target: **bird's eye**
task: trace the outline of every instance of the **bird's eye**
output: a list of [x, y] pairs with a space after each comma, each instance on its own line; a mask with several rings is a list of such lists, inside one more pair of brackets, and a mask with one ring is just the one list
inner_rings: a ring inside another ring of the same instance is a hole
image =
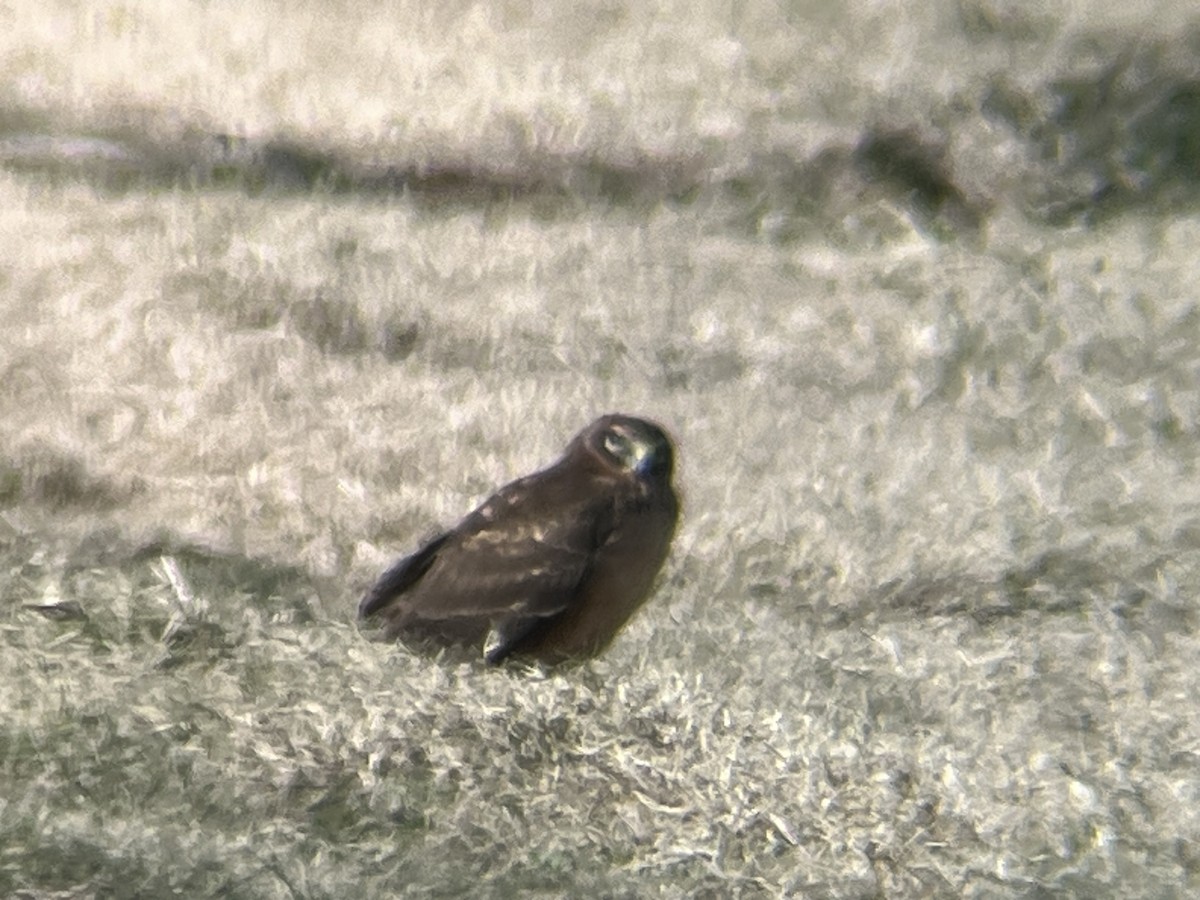
[[633, 460], [634, 455], [631, 441], [620, 433], [611, 430], [605, 433], [603, 440], [603, 447], [608, 454], [626, 466], [630, 465]]

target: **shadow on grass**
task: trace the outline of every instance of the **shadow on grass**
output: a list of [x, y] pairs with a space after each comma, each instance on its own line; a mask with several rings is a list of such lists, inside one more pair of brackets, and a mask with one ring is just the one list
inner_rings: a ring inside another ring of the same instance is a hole
[[[430, 160], [414, 161], [406, 147], [325, 146], [303, 136], [244, 137], [176, 122], [168, 111], [112, 108], [95, 122], [82, 124], [44, 112], [12, 106], [0, 109], [0, 167], [56, 179], [79, 180], [117, 191], [159, 186], [293, 192], [319, 191], [366, 196], [403, 196], [426, 208], [478, 208], [519, 201], [535, 215], [555, 216], [597, 203], [637, 210], [719, 197], [731, 225], [785, 241], [813, 227], [806, 219], [844, 216], [873, 198], [902, 207], [940, 236], [976, 232], [1004, 193], [1035, 217], [1053, 224], [1106, 216], [1149, 204], [1194, 204], [1200, 194], [1200, 77], [1200, 26], [1158, 41], [1101, 32], [1082, 34], [1064, 53], [1060, 69], [1034, 87], [1019, 85], [1001, 71], [949, 109], [932, 109], [919, 121], [892, 118], [882, 96], [880, 118], [864, 121], [857, 134], [812, 147], [777, 141], [742, 150], [717, 146], [680, 153], [526, 150], [497, 155], [484, 146]], [[1000, 127], [1025, 150], [1023, 161], [1000, 157], [988, 162], [961, 149], [983, 144]]]

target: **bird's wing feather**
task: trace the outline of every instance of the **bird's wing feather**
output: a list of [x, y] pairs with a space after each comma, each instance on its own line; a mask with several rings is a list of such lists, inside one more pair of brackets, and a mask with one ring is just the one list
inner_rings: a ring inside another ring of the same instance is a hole
[[434, 538], [416, 552], [401, 559], [383, 573], [359, 604], [358, 613], [359, 617], [365, 619], [389, 605], [397, 596], [402, 594], [419, 581], [432, 564], [438, 551], [452, 535], [449, 531]]
[[507, 485], [462, 522], [386, 572], [360, 605], [362, 617], [384, 610], [392, 635], [427, 632], [473, 640], [490, 633], [488, 657], [498, 659], [540, 622], [566, 610], [586, 576], [595, 553], [608, 537], [613, 525], [613, 494], [588, 479], [565, 478], [559, 472], [549, 470]]

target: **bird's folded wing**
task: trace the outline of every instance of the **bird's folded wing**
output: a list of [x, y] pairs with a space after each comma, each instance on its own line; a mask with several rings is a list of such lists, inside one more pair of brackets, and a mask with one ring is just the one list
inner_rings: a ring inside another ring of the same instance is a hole
[[443, 621], [454, 633], [468, 634], [502, 626], [507, 635], [527, 631], [532, 624], [566, 610], [587, 574], [597, 549], [603, 544], [612, 528], [612, 502], [595, 503], [563, 504], [551, 512], [537, 504], [518, 501], [499, 510], [495, 516], [474, 513], [457, 528], [438, 537], [385, 572], [360, 605], [360, 616], [384, 611], [390, 623], [389, 630], [396, 633]]
[[569, 605], [590, 566], [597, 546], [593, 517], [565, 517], [553, 523], [539, 522], [536, 527], [522, 527], [516, 522], [463, 534], [454, 533], [440, 545], [419, 584], [415, 585], [405, 599], [410, 613], [422, 618], [485, 617], [493, 620], [510, 616], [541, 618], [557, 614]]
[[446, 532], [432, 539], [417, 552], [401, 559], [384, 572], [361, 601], [358, 608], [359, 618], [366, 619], [384, 608], [419, 581], [435, 560], [437, 553], [445, 542], [452, 537], [452, 533]]

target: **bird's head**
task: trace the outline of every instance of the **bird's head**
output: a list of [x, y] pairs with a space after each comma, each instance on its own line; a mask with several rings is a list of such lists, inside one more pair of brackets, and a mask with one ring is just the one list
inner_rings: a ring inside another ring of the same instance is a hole
[[583, 433], [586, 443], [606, 464], [645, 479], [669, 482], [673, 472], [674, 456], [671, 440], [662, 428], [653, 422], [625, 415], [613, 414], [598, 419]]

